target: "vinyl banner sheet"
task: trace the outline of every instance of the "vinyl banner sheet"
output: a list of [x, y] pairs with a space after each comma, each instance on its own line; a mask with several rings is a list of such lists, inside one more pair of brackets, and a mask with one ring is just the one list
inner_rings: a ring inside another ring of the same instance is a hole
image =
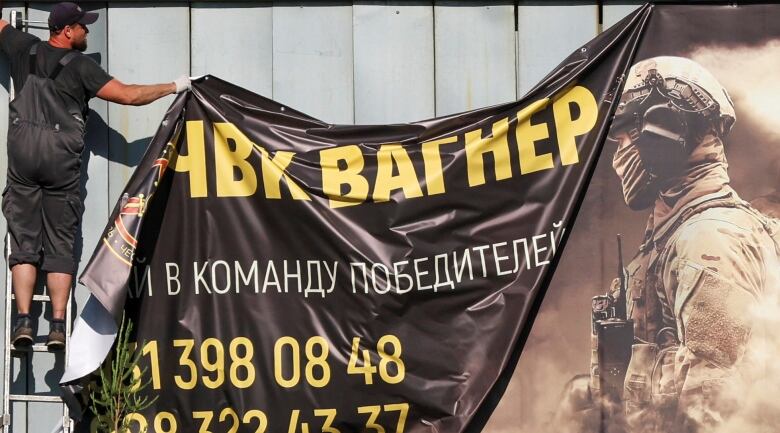
[[[762, 92], [770, 88], [766, 77], [736, 66], [777, 58], [780, 35], [773, 34], [780, 7], [757, 5], [730, 7], [645, 6], [572, 54], [520, 101], [408, 124], [367, 126], [330, 125], [209, 75], [193, 82], [193, 90], [176, 98], [112, 216], [82, 280], [93, 294], [91, 313], [110, 319], [102, 331], [83, 316], [74, 346], [88, 333], [112, 336], [123, 315], [133, 322], [148, 386], [142, 393], [160, 398], [150, 407], [133, 416], [134, 427], [154, 432], [336, 432], [455, 433], [480, 431], [504, 392], [518, 361], [523, 384], [517, 431], [712, 431], [744, 416], [739, 405], [721, 396], [756, 394], [734, 386], [733, 377], [762, 377], [744, 362], [765, 362], [750, 343], [769, 336], [759, 310], [778, 288], [776, 193], [769, 162], [780, 156], [771, 123], [776, 110]], [[77, 380], [97, 368], [109, 352], [105, 337], [98, 349], [70, 358], [65, 381]], [[534, 330], [530, 327], [546, 291], [548, 295]], [[623, 255], [618, 256], [616, 232], [623, 232]]]

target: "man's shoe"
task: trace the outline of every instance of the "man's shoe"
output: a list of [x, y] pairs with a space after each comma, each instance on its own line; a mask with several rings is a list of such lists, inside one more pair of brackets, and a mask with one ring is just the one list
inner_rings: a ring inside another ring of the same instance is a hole
[[33, 342], [34, 339], [33, 334], [33, 322], [29, 315], [26, 314], [17, 316], [12, 336], [12, 343], [14, 346], [23, 347], [30, 346]]
[[65, 347], [65, 340], [66, 336], [65, 321], [55, 319], [50, 322], [50, 331], [47, 339], [46, 346], [50, 349], [56, 350], [57, 349], [61, 349]]

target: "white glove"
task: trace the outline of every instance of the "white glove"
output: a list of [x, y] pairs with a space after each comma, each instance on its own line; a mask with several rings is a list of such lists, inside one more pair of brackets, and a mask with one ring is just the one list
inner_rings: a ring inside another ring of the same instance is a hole
[[187, 91], [191, 90], [191, 80], [187, 75], [183, 75], [174, 80], [174, 82], [176, 89], [175, 93], [178, 94]]

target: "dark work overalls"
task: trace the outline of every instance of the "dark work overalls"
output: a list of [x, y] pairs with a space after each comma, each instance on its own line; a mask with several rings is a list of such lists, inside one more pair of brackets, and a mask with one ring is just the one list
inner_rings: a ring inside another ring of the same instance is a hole
[[48, 272], [75, 273], [74, 244], [82, 209], [80, 197], [80, 170], [84, 131], [83, 113], [71, 113], [53, 81], [72, 59], [81, 54], [75, 51], [66, 52], [51, 74], [45, 76], [44, 61], [37, 52], [40, 43], [35, 43], [30, 50], [30, 71], [21, 90], [10, 104], [8, 139], [8, 170], [7, 187], [3, 193], [2, 210], [7, 220], [11, 245], [10, 267], [20, 263], [33, 264]]

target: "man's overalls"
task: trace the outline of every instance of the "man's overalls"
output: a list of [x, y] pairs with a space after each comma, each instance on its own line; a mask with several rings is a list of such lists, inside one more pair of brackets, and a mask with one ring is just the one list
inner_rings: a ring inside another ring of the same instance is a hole
[[69, 110], [55, 83], [56, 78], [72, 59], [81, 54], [75, 51], [66, 52], [51, 74], [46, 75], [44, 70], [45, 60], [37, 52], [40, 42], [31, 46], [29, 59], [30, 71], [21, 89], [10, 105], [8, 140], [8, 170], [7, 185], [3, 193], [2, 210], [7, 220], [10, 235], [11, 251], [8, 267], [23, 263], [35, 264], [45, 271], [74, 274], [75, 262], [73, 248], [82, 210], [80, 195], [80, 170], [85, 124], [82, 113]]

